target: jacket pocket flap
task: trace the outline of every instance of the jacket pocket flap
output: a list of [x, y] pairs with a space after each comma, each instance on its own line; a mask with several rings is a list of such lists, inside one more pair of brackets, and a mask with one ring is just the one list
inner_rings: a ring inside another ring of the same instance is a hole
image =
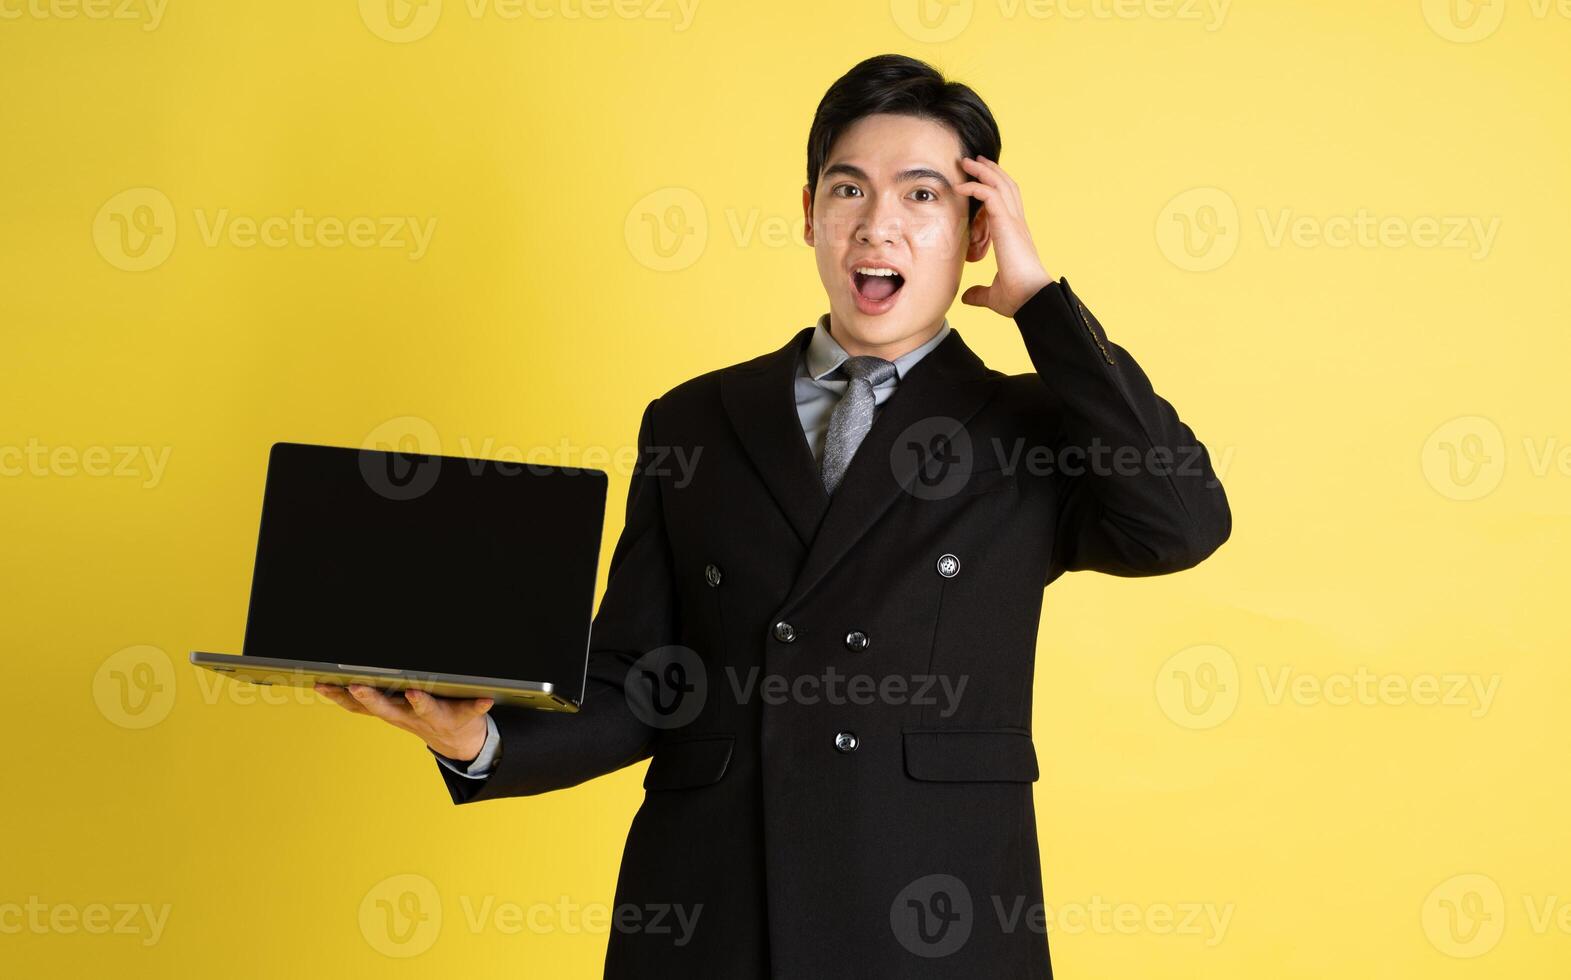
[[719, 781], [726, 771], [734, 748], [734, 735], [716, 735], [669, 741], [657, 745], [643, 783], [645, 790], [665, 790], [689, 788], [710, 785]]
[[988, 781], [1033, 782], [1039, 778], [1037, 758], [1030, 735], [1019, 731], [1001, 729], [964, 731], [950, 730], [908, 731], [903, 734], [906, 773], [914, 779], [929, 781], [952, 782]]

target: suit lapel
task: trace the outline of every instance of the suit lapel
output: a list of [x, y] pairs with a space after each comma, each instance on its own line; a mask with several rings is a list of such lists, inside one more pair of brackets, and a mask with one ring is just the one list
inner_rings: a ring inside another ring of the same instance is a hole
[[801, 426], [795, 400], [795, 382], [798, 360], [813, 331], [811, 327], [802, 329], [781, 349], [725, 371], [721, 375], [721, 398], [733, 428], [772, 496], [806, 548], [812, 542], [830, 502]]
[[997, 377], [965, 344], [953, 326], [948, 337], [913, 366], [882, 406], [832, 497], [826, 494], [796, 411], [794, 391], [798, 360], [814, 328], [805, 328], [781, 349], [723, 373], [721, 384], [722, 400], [743, 445], [808, 552], [785, 608], [804, 597], [854, 546], [916, 478], [920, 456], [897, 443], [912, 436], [912, 426], [925, 444], [937, 436], [952, 436], [974, 416], [994, 390]]

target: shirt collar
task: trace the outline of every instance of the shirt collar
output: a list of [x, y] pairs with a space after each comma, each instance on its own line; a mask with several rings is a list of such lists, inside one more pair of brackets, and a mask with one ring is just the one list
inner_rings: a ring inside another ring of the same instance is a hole
[[[850, 356], [833, 337], [828, 328], [830, 314], [826, 313], [818, 319], [805, 354], [807, 373], [815, 380], [823, 380], [843, 363]], [[898, 357], [893, 361], [897, 374], [897, 380], [903, 380], [909, 369], [945, 339], [951, 329], [946, 317], [939, 330], [924, 344]]]

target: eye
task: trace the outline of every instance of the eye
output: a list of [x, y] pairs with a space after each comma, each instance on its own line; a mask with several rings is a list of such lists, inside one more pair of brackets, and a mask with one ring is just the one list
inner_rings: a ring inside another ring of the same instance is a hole
[[928, 195], [927, 200], [934, 201], [938, 200], [938, 196], [929, 188], [919, 188], [912, 193], [917, 194], [924, 194]]
[[841, 197], [845, 197], [850, 195], [840, 193], [842, 191], [851, 191], [860, 194], [860, 189], [854, 185], [850, 184], [840, 184], [833, 188], [831, 192], [832, 196]]

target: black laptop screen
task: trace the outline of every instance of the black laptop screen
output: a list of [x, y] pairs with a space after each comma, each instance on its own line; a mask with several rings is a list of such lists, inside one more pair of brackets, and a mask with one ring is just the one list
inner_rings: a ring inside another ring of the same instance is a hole
[[243, 654], [248, 655], [548, 682], [576, 701], [581, 691], [606, 497], [606, 476], [599, 470], [283, 443], [271, 451]]

